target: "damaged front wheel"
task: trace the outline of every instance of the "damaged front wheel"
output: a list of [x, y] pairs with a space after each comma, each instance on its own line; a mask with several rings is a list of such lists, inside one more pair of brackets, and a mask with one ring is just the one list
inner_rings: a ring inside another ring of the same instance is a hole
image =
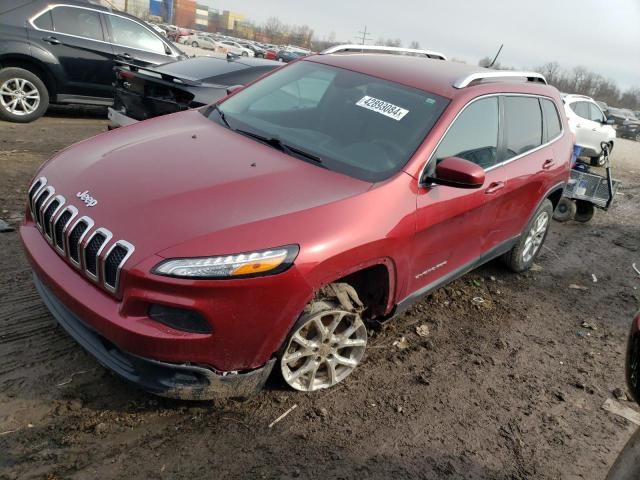
[[337, 302], [322, 300], [313, 302], [306, 310], [294, 327], [289, 337], [287, 345], [280, 356], [279, 361], [283, 378], [288, 385], [299, 391], [313, 391], [332, 387], [351, 374], [361, 361], [367, 344], [367, 330], [359, 312], [347, 310]]

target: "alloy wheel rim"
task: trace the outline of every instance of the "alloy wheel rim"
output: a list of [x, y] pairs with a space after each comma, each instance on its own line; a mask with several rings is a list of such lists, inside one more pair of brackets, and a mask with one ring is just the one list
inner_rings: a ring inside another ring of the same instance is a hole
[[541, 247], [547, 229], [549, 224], [549, 216], [547, 212], [542, 212], [536, 219], [533, 224], [526, 237], [524, 249], [522, 255], [524, 262], [527, 263], [532, 260]]
[[35, 85], [28, 80], [21, 78], [13, 78], [4, 82], [0, 87], [0, 104], [10, 113], [19, 116], [24, 116], [35, 112], [40, 104], [40, 95]]
[[367, 344], [367, 331], [360, 315], [340, 310], [326, 310], [315, 315], [296, 330], [289, 342], [281, 360], [281, 369], [284, 380], [293, 388], [300, 391], [313, 391], [332, 387], [350, 375], [360, 362]]

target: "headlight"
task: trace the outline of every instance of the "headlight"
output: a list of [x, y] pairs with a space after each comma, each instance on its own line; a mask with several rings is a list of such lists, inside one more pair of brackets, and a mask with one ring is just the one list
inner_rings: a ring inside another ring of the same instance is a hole
[[277, 248], [246, 253], [212, 257], [185, 258], [164, 260], [151, 271], [156, 274], [180, 278], [201, 278], [205, 279], [236, 278], [270, 275], [282, 272], [291, 266], [299, 251], [299, 246], [292, 245]]

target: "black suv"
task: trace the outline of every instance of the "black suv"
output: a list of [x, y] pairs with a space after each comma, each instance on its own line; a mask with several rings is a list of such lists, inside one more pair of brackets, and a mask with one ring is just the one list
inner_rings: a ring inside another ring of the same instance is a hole
[[50, 103], [72, 103], [98, 105], [111, 105], [113, 100], [114, 64], [119, 60], [144, 66], [161, 64], [185, 58], [184, 53], [168, 42], [137, 18], [87, 1], [69, 0], [58, 2], [47, 0], [0, 0], [0, 119], [18, 122], [30, 122], [43, 115]]

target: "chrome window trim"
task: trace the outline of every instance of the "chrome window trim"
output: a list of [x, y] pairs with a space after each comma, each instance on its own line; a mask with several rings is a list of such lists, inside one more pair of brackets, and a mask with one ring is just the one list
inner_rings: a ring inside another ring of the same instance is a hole
[[100, 256], [109, 242], [113, 238], [113, 234], [107, 228], [100, 227], [95, 230], [86, 241], [87, 246], [95, 236], [99, 233], [103, 234], [106, 238], [102, 245], [100, 247], [96, 255], [96, 275], [94, 275], [87, 269], [87, 265], [86, 248], [83, 248], [82, 258], [83, 260], [83, 269], [86, 275], [95, 282], [98, 284], [101, 270], [100, 265]]
[[35, 223], [35, 215], [34, 211], [35, 207], [35, 200], [39, 194], [47, 185], [47, 181], [46, 177], [42, 176], [33, 181], [28, 191], [28, 194], [39, 181], [44, 181], [33, 194], [32, 198], [28, 198], [31, 214]]
[[[548, 146], [560, 139], [564, 135], [565, 129], [564, 124], [560, 115], [556, 104], [553, 98], [544, 95], [519, 93], [492, 93], [475, 97], [465, 104], [456, 115], [438, 141], [432, 152], [420, 172], [418, 179], [418, 186], [423, 187], [432, 186], [421, 181], [429, 164], [433, 159], [435, 154], [441, 143], [461, 114], [473, 103], [479, 100], [494, 97], [505, 97], [509, 96], [530, 97], [541, 99], [547, 99], [551, 100], [555, 108], [561, 123], [561, 130], [560, 134], [545, 143], [525, 152], [496, 164], [488, 168], [484, 169], [486, 173], [496, 168], [506, 165], [523, 157]], [[503, 127], [499, 123], [499, 128]], [[543, 115], [541, 110], [541, 116]]]
[[[49, 185], [40, 192], [38, 198], [47, 192], [49, 192], [42, 204], [36, 213], [35, 218], [35, 222], [36, 226], [41, 232], [44, 237], [44, 229], [42, 225], [43, 221], [43, 214], [44, 210], [52, 200], [55, 195], [55, 189], [53, 186]], [[37, 199], [34, 203], [34, 207], [37, 203]]]
[[[53, 201], [58, 200], [59, 204], [53, 212], [51, 217], [49, 221], [49, 228], [52, 235], [47, 235], [45, 226], [43, 224], [43, 232], [45, 239], [47, 239], [50, 244], [53, 244], [53, 239], [54, 233], [53, 229], [55, 224], [55, 220], [57, 217], [57, 215], [65, 205], [66, 201], [65, 197], [61, 195], [55, 195], [51, 202], [49, 204], [50, 206]], [[43, 223], [44, 221], [44, 213], [43, 215]], [[46, 209], [43, 211], [46, 212]]]
[[[93, 227], [95, 223], [89, 216], [83, 216], [78, 218], [73, 225], [69, 230], [68, 235], [66, 235], [66, 242], [67, 256], [69, 260], [74, 266], [80, 270], [83, 270], [83, 266], [81, 265], [83, 257], [81, 253], [83, 248], [83, 241], [87, 235]], [[77, 251], [78, 255], [78, 263], [72, 258], [70, 249], [69, 244], [69, 239], [70, 235], [78, 224], [83, 221], [87, 222], [87, 228], [80, 237], [78, 241]]]
[[79, 213], [77, 208], [72, 205], [68, 205], [60, 214], [57, 219], [66, 211], [71, 211], [71, 216], [64, 226], [62, 232], [62, 240], [63, 246], [62, 251], [58, 246], [56, 241], [57, 239], [55, 231], [55, 221], [54, 226], [53, 234], [54, 238], [53, 242], [54, 248], [58, 253], [68, 259], [67, 250], [68, 247], [66, 233], [74, 219]]
[[[29, 25], [34, 29], [41, 32], [56, 34], [62, 34], [70, 37], [97, 42], [122, 48], [131, 49], [158, 55], [163, 55], [170, 57], [176, 58], [180, 55], [174, 51], [174, 48], [152, 29], [143, 24], [125, 16], [111, 12], [83, 6], [60, 3], [49, 5], [45, 8], [28, 19]], [[172, 53], [170, 55], [165, 52], [161, 54], [153, 51], [124, 45], [104, 40], [100, 40], [67, 33], [59, 31], [43, 29], [36, 26], [35, 21], [41, 16], [59, 7], [67, 7], [92, 11], [100, 14], [116, 16], [140, 25], [151, 33], [162, 42], [163, 45], [167, 46]]]
[[106, 281], [106, 277], [103, 273], [103, 287], [112, 293], [117, 293], [119, 286], [121, 270], [133, 253], [134, 253], [135, 249], [134, 245], [124, 240], [119, 240], [113, 244], [102, 258], [102, 271], [105, 272], [105, 266], [106, 260], [114, 248], [119, 245], [123, 247], [128, 250], [127, 253], [116, 269], [116, 273], [115, 284], [114, 286], [109, 285]]

